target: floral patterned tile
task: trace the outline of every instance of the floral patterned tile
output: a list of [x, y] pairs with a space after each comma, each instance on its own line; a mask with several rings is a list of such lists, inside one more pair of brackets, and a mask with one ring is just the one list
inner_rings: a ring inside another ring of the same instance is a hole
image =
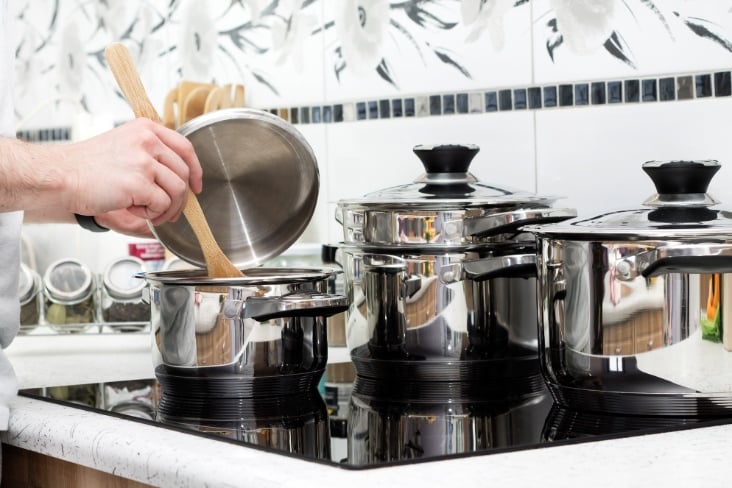
[[181, 80], [246, 84], [247, 105], [263, 108], [299, 125], [400, 118], [568, 108], [621, 103], [646, 104], [732, 95], [729, 66], [732, 59], [732, 0], [690, 2], [679, 0], [594, 0], [586, 3], [567, 0], [444, 0], [393, 2], [382, 0], [338, 0], [210, 2], [204, 4], [190, 0], [157, 0], [130, 2], [88, 2], [84, 0], [57, 0], [51, 9], [26, 0], [13, 3], [20, 26], [17, 54], [19, 135], [32, 140], [54, 140], [65, 135], [79, 113], [101, 114], [121, 122], [132, 116], [105, 63], [102, 49], [112, 40], [121, 40], [129, 46], [152, 100], [160, 108], [167, 92]]
[[543, 83], [587, 79], [639, 76], [664, 72], [693, 71], [726, 68], [732, 63], [732, 1], [693, 2], [682, 0], [595, 0], [591, 2], [578, 2], [570, 0], [531, 0], [533, 28], [535, 82]]
[[[19, 121], [42, 108], [45, 123], [51, 126], [69, 120], [77, 110], [112, 113], [118, 121], [131, 118], [130, 111], [105, 63], [103, 49], [112, 41], [122, 41], [129, 48], [150, 98], [161, 112], [167, 93], [182, 80], [222, 84], [241, 83], [246, 86], [247, 105], [272, 106], [287, 104], [308, 105], [324, 99], [323, 64], [323, 37], [311, 33], [322, 26], [322, 1], [311, 1], [303, 3], [268, 1], [226, 2], [199, 2], [192, 0], [154, 0], [123, 2], [89, 2], [85, 0], [59, 0], [51, 4], [25, 0], [12, 3], [18, 25], [17, 72], [17, 108]], [[55, 106], [39, 106], [38, 93], [46, 95], [49, 103], [58, 102]]]
[[11, 12], [16, 16], [17, 47], [16, 52], [16, 111], [20, 128], [69, 124], [77, 113], [82, 112], [111, 114], [115, 118], [122, 120], [131, 118], [132, 113], [119, 92], [104, 59], [103, 51], [108, 42], [121, 39], [128, 46], [151, 99], [162, 101], [174, 77], [161, 54], [175, 42], [171, 31], [158, 28], [168, 20], [167, 2], [163, 0], [144, 2], [87, 2], [80, 0], [60, 0], [56, 2], [18, 1], [10, 3]]
[[461, 2], [446, 0], [391, 2], [384, 0], [323, 0], [324, 14], [323, 35], [325, 50], [326, 101], [387, 96], [399, 93], [417, 93], [444, 90], [469, 90], [497, 84], [516, 84], [529, 82], [531, 74], [531, 44], [527, 33], [530, 28], [530, 9], [527, 0], [486, 2], [479, 0], [465, 0]]

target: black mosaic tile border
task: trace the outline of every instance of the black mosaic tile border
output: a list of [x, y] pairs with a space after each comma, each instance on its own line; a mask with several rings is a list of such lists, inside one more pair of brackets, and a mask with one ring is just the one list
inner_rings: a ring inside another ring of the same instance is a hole
[[[352, 122], [380, 119], [395, 119], [407, 117], [440, 116], [449, 115], [580, 107], [589, 106], [677, 101], [707, 98], [732, 96], [732, 71], [719, 71], [708, 73], [669, 75], [612, 80], [553, 84], [498, 89], [463, 91], [452, 93], [436, 93], [387, 99], [369, 100], [312, 106], [268, 109], [272, 113], [278, 115], [295, 124], [311, 123]], [[319, 117], [327, 112], [339, 113], [337, 117]], [[309, 111], [310, 117], [302, 117]]]
[[56, 128], [47, 128], [31, 130], [21, 130], [16, 132], [16, 137], [19, 139], [30, 142], [48, 142], [67, 141], [71, 139], [71, 127], [58, 127]]
[[[583, 82], [551, 84], [510, 88], [465, 91], [352, 101], [342, 103], [268, 108], [264, 109], [294, 124], [323, 124], [418, 117], [564, 108], [624, 104], [639, 104], [657, 102], [680, 101], [713, 97], [732, 97], [732, 71], [716, 71], [692, 74], [669, 75]], [[71, 129], [67, 127], [17, 131], [17, 138], [35, 142], [65, 141], [70, 139]]]

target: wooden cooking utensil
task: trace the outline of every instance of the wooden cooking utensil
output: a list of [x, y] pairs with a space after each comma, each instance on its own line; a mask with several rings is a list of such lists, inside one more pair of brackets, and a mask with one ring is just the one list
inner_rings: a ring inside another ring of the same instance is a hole
[[[163, 117], [163, 123], [167, 128], [174, 129], [178, 128], [178, 118], [175, 112], [175, 107], [177, 104], [178, 87], [175, 87], [168, 92], [164, 100]], [[178, 107], [178, 108], [180, 112], [180, 107]]]
[[232, 84], [225, 84], [221, 86], [222, 90], [221, 99], [219, 105], [220, 108], [229, 108], [233, 106], [232, 93], [231, 94], [232, 88]]
[[204, 106], [204, 113], [208, 113], [219, 109], [221, 99], [223, 90], [223, 87], [217, 87], [210, 91], [207, 97], [206, 102]]
[[244, 107], [245, 103], [244, 102], [245, 93], [244, 86], [240, 84], [233, 85], [233, 96], [232, 93], [232, 84], [227, 84], [218, 87], [210, 91], [206, 100], [204, 111], [206, 113], [226, 108], [235, 107]]
[[[127, 48], [122, 43], [111, 43], [105, 50], [105, 56], [118, 85], [127, 99], [136, 117], [145, 117], [160, 123], [160, 119], [146, 92]], [[213, 278], [226, 277], [240, 277], [245, 275], [228, 259], [217, 243], [211, 231], [195, 194], [189, 189], [187, 202], [183, 212], [198, 240], [207, 266], [208, 276]]]
[[188, 97], [192, 91], [198, 88], [208, 88], [210, 91], [218, 86], [212, 83], [190, 81], [188, 80], [182, 80], [178, 86], [178, 100], [181, 107], [184, 102]]
[[180, 118], [180, 123], [181, 125], [198, 116], [204, 113], [205, 105], [209, 92], [212, 91], [211, 87], [205, 87], [201, 86], [191, 91], [183, 102], [182, 114]]
[[244, 107], [245, 103], [245, 91], [244, 86], [240, 84], [236, 84], [234, 87], [234, 98], [233, 103], [234, 107]]

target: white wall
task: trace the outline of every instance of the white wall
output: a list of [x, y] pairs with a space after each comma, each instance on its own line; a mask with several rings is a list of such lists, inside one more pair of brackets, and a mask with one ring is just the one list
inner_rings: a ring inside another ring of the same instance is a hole
[[[154, 102], [161, 108], [164, 94], [182, 79], [246, 83], [248, 105], [263, 108], [287, 107], [445, 93], [467, 92], [481, 96], [484, 91], [566, 83], [618, 80], [717, 72], [732, 67], [732, 53], [721, 43], [699, 35], [702, 27], [723, 40], [732, 37], [732, 0], [697, 2], [678, 0], [590, 2], [597, 11], [589, 10], [576, 0], [571, 11], [560, 8], [569, 1], [547, 0], [486, 2], [483, 11], [471, 16], [469, 7], [481, 2], [438, 1], [428, 4], [423, 27], [396, 7], [379, 9], [385, 2], [326, 0], [312, 2], [299, 11], [300, 2], [279, 2], [276, 15], [252, 7], [266, 2], [231, 3], [176, 1], [168, 11], [168, 0], [112, 3], [108, 8], [77, 0], [61, 0], [55, 26], [50, 35], [43, 35], [51, 14], [37, 3], [15, 2], [24, 15], [19, 38], [28, 46], [50, 40], [40, 51], [21, 51], [18, 119], [28, 128], [73, 125], [75, 104], [41, 106], [45, 95], [76, 98], [103, 119], [125, 120], [131, 116], [123, 100], [113, 95], [115, 84], [95, 54], [136, 18], [140, 19], [126, 43], [146, 48], [135, 54]], [[340, 238], [333, 216], [335, 201], [414, 180], [423, 170], [410, 149], [417, 144], [473, 142], [482, 148], [470, 170], [483, 181], [567, 198], [559, 204], [575, 207], [585, 216], [610, 208], [636, 206], [654, 191], [639, 165], [649, 159], [719, 159], [723, 166], [709, 190], [732, 208], [732, 155], [729, 140], [731, 97], [712, 97], [701, 100], [629, 103], [576, 107], [297, 125], [316, 152], [321, 175], [320, 200], [311, 224], [300, 242], [329, 242]], [[75, 255], [97, 268], [114, 255], [126, 252], [127, 237], [93, 235], [71, 226], [26, 229], [38, 248], [52, 256]], [[57, 61], [69, 43], [61, 33], [72, 23], [86, 43], [77, 54], [87, 67], [77, 72], [62, 72]], [[369, 20], [388, 15], [382, 31], [365, 31], [352, 19], [345, 33], [332, 27], [364, 5]], [[374, 51], [388, 62], [394, 83], [386, 83], [369, 61]], [[241, 49], [223, 32], [256, 20], [263, 28], [243, 30]], [[338, 47], [355, 46], [357, 54], [336, 77]], [[621, 42], [627, 63], [614, 56], [604, 47], [613, 31]], [[215, 47], [204, 56], [191, 50], [192, 35]], [[553, 18], [565, 41], [549, 55], [547, 44], [558, 39], [549, 26]], [[435, 50], [449, 54], [470, 76], [439, 59]], [[282, 18], [292, 18], [292, 30], [284, 37], [277, 37]], [[70, 90], [67, 80], [81, 77], [80, 90]], [[434, 18], [455, 25], [449, 29], [436, 28]], [[689, 19], [702, 19], [695, 34], [688, 26]], [[96, 30], [99, 15], [107, 20], [106, 28]], [[191, 17], [187, 13], [194, 2], [200, 15]], [[277, 88], [276, 94], [256, 77]], [[151, 30], [160, 21], [164, 27]]]

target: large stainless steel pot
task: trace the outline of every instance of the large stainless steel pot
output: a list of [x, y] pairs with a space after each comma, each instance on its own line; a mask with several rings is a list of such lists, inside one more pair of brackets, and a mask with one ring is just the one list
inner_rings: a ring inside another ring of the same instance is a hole
[[[501, 381], [538, 372], [536, 325], [535, 241], [532, 235], [520, 232], [517, 228], [531, 223], [559, 221], [576, 215], [574, 210], [551, 208], [556, 197], [543, 197], [480, 183], [467, 169], [478, 150], [477, 146], [450, 145], [446, 146], [417, 146], [415, 150], [427, 172], [411, 184], [375, 192], [358, 199], [339, 201], [336, 216], [344, 230], [343, 263], [346, 294], [350, 303], [346, 316], [346, 341], [358, 374], [374, 378], [436, 381], [492, 380]], [[510, 273], [505, 273], [506, 261], [512, 264]]]
[[540, 311], [540, 354], [545, 378], [559, 404], [578, 409], [624, 414], [685, 416], [732, 414], [732, 353], [721, 344], [722, 334], [731, 334], [732, 306], [732, 220], [728, 211], [712, 209], [717, 202], [706, 193], [709, 180], [720, 167], [716, 161], [645, 162], [643, 168], [655, 182], [657, 194], [645, 202], [643, 207], [606, 213], [599, 216], [525, 228], [537, 234]]
[[317, 384], [324, 371], [328, 350], [326, 331], [326, 317], [344, 311], [347, 305], [345, 296], [326, 294], [327, 282], [336, 271], [325, 269], [254, 268], [247, 271], [243, 278], [208, 278], [202, 270], [188, 270], [148, 273], [143, 276], [149, 284], [155, 373], [165, 394], [175, 396], [233, 398], [292, 394], [297, 391], [307, 391]]

